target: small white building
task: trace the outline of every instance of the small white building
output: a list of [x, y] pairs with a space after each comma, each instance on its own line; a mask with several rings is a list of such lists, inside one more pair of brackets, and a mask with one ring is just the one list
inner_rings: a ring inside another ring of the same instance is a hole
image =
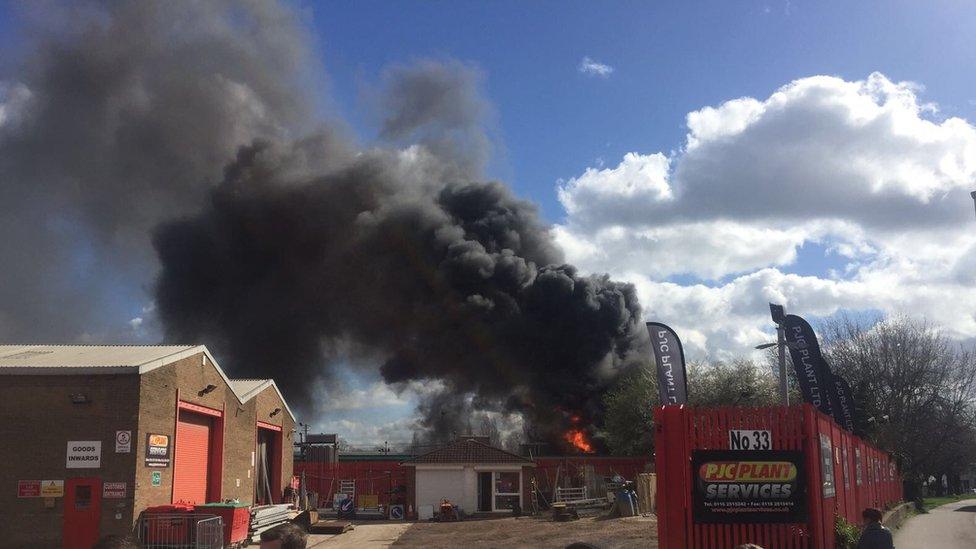
[[445, 499], [456, 506], [460, 511], [468, 515], [476, 513], [510, 513], [516, 502], [523, 510], [528, 506], [531, 495], [530, 478], [534, 463], [529, 459], [488, 445], [485, 437], [463, 437], [445, 446], [406, 461], [402, 465], [412, 470], [408, 475], [408, 515], [423, 520], [430, 518]]

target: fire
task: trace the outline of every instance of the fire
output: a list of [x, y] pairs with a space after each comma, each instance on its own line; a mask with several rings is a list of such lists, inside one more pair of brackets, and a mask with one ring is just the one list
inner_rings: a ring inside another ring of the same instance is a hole
[[564, 434], [564, 439], [575, 447], [575, 448], [584, 453], [593, 453], [594, 451], [593, 447], [587, 439], [585, 434], [582, 430], [576, 429], [571, 429]]

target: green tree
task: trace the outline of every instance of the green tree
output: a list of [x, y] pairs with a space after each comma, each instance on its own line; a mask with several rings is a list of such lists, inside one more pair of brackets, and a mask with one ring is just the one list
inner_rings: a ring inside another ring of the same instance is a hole
[[893, 453], [899, 462], [904, 477], [917, 484], [930, 476], [957, 479], [959, 474], [976, 462], [976, 359], [972, 351], [952, 341], [940, 331], [922, 320], [899, 317], [867, 323], [842, 318], [824, 323], [821, 330], [825, 355], [834, 371], [845, 377], [852, 387], [857, 408], [856, 431], [881, 448]]
[[608, 448], [613, 455], [650, 455], [653, 451], [654, 436], [653, 419], [653, 409], [658, 403], [656, 378], [647, 368], [640, 368], [620, 379], [615, 387], [604, 396], [605, 414], [603, 435]]
[[778, 404], [778, 381], [767, 368], [761, 367], [751, 360], [739, 358], [729, 361], [720, 361], [711, 363], [693, 362], [689, 368], [689, 401], [693, 406], [765, 406]]
[[[603, 438], [613, 455], [647, 455], [653, 452], [654, 442], [653, 410], [659, 403], [656, 375], [652, 369], [642, 368], [622, 377], [615, 387], [604, 396], [605, 410]], [[690, 404], [697, 406], [720, 406], [725, 405], [758, 406], [778, 403], [778, 381], [769, 370], [743, 358], [730, 361], [709, 363], [697, 362], [688, 365], [688, 387]]]

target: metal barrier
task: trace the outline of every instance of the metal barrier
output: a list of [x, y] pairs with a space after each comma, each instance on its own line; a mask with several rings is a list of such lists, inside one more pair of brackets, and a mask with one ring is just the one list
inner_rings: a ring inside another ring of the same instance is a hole
[[587, 499], [586, 489], [585, 487], [575, 488], [565, 488], [557, 487], [556, 489], [555, 502], [571, 502], [585, 500]]
[[144, 549], [223, 549], [223, 522], [221, 517], [212, 515], [185, 513], [160, 514], [152, 513], [140, 517], [137, 528], [138, 538]]

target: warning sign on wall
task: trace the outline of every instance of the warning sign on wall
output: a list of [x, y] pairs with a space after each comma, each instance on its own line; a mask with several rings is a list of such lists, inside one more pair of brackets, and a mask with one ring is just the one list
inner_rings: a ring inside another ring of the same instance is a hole
[[126, 496], [126, 482], [105, 482], [103, 485], [103, 498], [108, 499], [124, 499]]
[[40, 497], [41, 485], [41, 481], [37, 480], [18, 480], [18, 498], [25, 498]]
[[41, 497], [50, 498], [59, 497], [63, 497], [64, 493], [64, 480], [41, 480]]
[[101, 441], [68, 441], [67, 446], [67, 451], [66, 468], [100, 468], [101, 445]]
[[127, 430], [121, 430], [116, 432], [115, 443], [115, 453], [131, 453], [131, 431]]

